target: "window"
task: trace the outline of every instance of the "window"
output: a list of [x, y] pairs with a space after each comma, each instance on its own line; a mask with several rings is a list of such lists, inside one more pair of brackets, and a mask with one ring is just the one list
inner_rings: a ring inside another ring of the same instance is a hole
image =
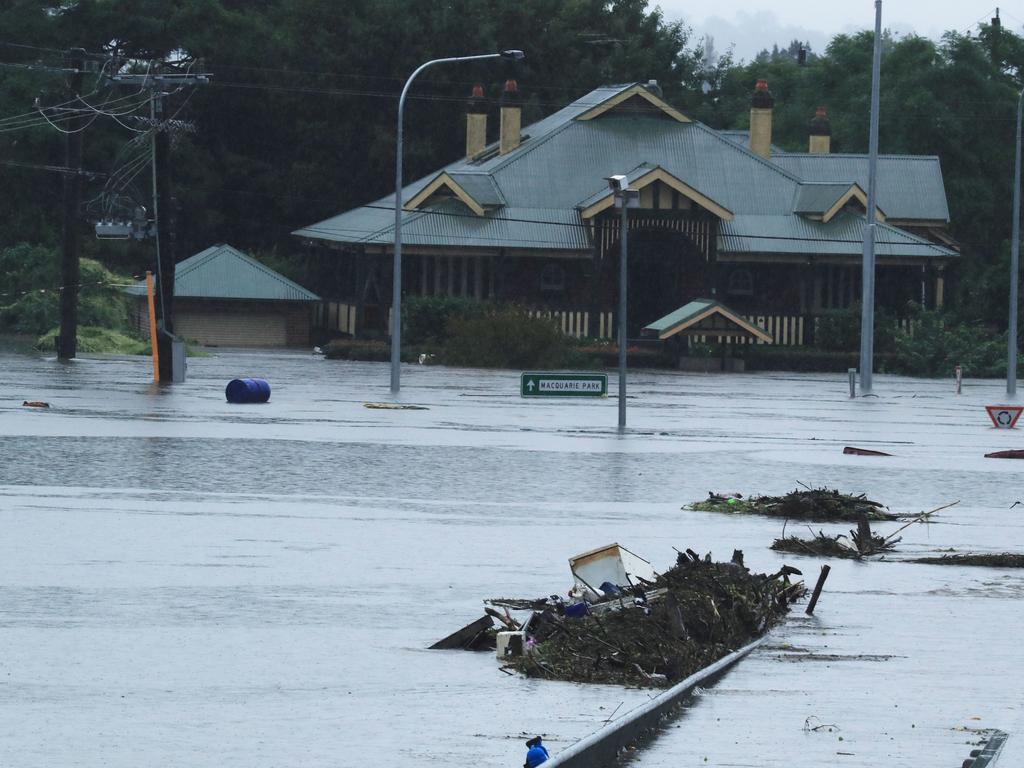
[[746, 269], [734, 269], [729, 276], [727, 289], [727, 293], [731, 295], [744, 296], [751, 296], [753, 293], [753, 279], [750, 270]]
[[542, 291], [549, 292], [563, 291], [565, 288], [565, 270], [561, 265], [552, 263], [545, 266], [541, 272], [540, 285]]

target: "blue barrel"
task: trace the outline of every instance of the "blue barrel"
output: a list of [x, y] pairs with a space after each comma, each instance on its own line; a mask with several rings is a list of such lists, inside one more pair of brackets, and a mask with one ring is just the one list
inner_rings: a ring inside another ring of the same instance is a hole
[[269, 400], [271, 392], [270, 383], [263, 379], [253, 378], [234, 379], [227, 384], [225, 394], [228, 402], [241, 404], [258, 403], [264, 403]]

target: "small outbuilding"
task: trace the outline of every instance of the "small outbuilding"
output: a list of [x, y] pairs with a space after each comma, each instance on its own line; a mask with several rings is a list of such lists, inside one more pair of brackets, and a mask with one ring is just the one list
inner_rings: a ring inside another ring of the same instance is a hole
[[[724, 371], [742, 371], [744, 367], [743, 360], [731, 357], [729, 353], [735, 343], [773, 343], [772, 337], [761, 327], [745, 319], [732, 309], [712, 299], [700, 298], [688, 303], [643, 328], [643, 335], [665, 341], [673, 338], [686, 337], [703, 342], [716, 341], [720, 344], [721, 358], [716, 367]], [[708, 371], [712, 369], [707, 358], [690, 358], [681, 353], [676, 364], [680, 369], [694, 371]], [[688, 344], [675, 347], [681, 352], [688, 350]]]
[[[174, 329], [177, 336], [209, 346], [252, 347], [292, 347], [309, 345], [313, 306], [320, 301], [320, 297], [230, 245], [218, 244], [202, 251], [177, 264], [175, 271]], [[137, 326], [147, 335], [149, 331], [145, 283], [141, 281], [127, 291], [141, 297], [136, 313]]]

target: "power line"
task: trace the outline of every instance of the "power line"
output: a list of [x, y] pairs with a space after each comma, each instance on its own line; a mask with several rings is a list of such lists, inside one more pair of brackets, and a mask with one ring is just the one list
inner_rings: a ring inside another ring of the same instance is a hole
[[[52, 53], [62, 55], [66, 52], [60, 49], [48, 48], [23, 44], [0, 41], [0, 46], [11, 48], [20, 49], [31, 50]], [[87, 58], [91, 54], [86, 54]], [[94, 53], [92, 56], [96, 56]]]
[[84, 176], [93, 179], [98, 179], [105, 178], [107, 174], [90, 171], [78, 170], [63, 166], [58, 166], [46, 165], [0, 160], [0, 165], [33, 170], [41, 170], [66, 174], [75, 174]]

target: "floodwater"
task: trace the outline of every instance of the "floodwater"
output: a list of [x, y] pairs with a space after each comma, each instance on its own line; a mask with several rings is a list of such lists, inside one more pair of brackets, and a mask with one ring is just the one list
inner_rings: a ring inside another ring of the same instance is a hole
[[[681, 511], [710, 490], [782, 494], [801, 483], [866, 493], [900, 513], [919, 512], [959, 499], [961, 504], [905, 531], [897, 554], [884, 563], [831, 562], [833, 569], [814, 618], [797, 608], [757, 651], [699, 696], [677, 721], [633, 760], [641, 768], [680, 766], [958, 765], [988, 727], [1011, 732], [1006, 752], [1017, 750], [1024, 729], [1020, 685], [1023, 576], [1020, 571], [907, 564], [898, 559], [948, 549], [988, 552], [1024, 550], [1023, 462], [982, 458], [987, 451], [1024, 446], [1020, 431], [991, 429], [982, 406], [1004, 400], [1002, 383], [967, 381], [959, 397], [950, 382], [876, 376], [877, 398], [848, 399], [845, 376], [638, 373], [630, 378], [629, 430], [616, 433], [616, 400], [521, 400], [517, 373], [407, 366], [398, 400], [427, 410], [370, 410], [363, 403], [390, 400], [387, 365], [330, 361], [299, 353], [223, 352], [191, 361], [186, 384], [154, 388], [146, 359], [96, 358], [65, 365], [31, 355], [0, 355], [0, 766], [326, 767], [359, 760], [404, 768], [434, 760], [496, 767], [522, 764], [524, 736], [543, 733], [554, 753], [646, 700], [650, 692], [529, 680], [503, 674], [490, 654], [426, 651], [427, 645], [480, 615], [482, 597], [546, 595], [569, 588], [568, 556], [615, 540], [666, 568], [686, 546], [724, 558], [740, 547], [750, 567], [764, 572], [790, 561], [813, 583], [823, 560], [777, 555], [767, 547], [782, 531], [779, 521]], [[238, 407], [223, 401], [226, 381], [244, 375], [266, 377], [274, 387], [270, 404]], [[891, 451], [893, 458], [843, 456], [844, 444]], [[22, 408], [25, 399], [51, 402], [49, 411]]]

